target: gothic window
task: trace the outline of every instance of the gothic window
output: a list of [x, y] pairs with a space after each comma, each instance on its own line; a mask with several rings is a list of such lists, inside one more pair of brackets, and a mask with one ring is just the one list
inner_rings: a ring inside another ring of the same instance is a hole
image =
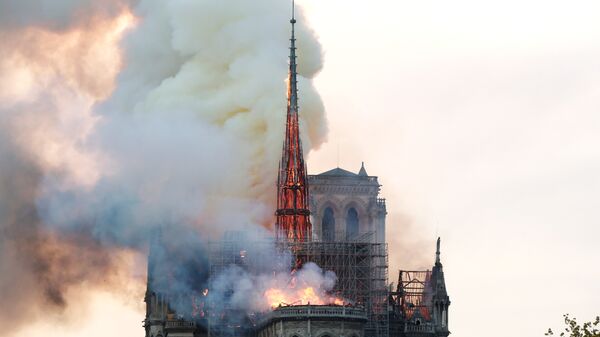
[[335, 237], [335, 222], [334, 213], [331, 207], [327, 207], [324, 212], [322, 223], [322, 237], [323, 241], [329, 242], [334, 241]]
[[347, 213], [346, 220], [346, 236], [347, 240], [350, 240], [355, 239], [358, 234], [359, 230], [359, 222], [358, 213], [355, 208], [350, 208]]

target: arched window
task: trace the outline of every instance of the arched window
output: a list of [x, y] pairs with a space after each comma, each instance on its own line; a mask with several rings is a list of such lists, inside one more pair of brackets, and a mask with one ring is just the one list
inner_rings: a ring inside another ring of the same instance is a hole
[[346, 220], [346, 236], [347, 240], [350, 240], [355, 239], [358, 234], [359, 228], [359, 222], [358, 213], [355, 208], [350, 208], [347, 213]]
[[331, 207], [327, 207], [324, 212], [322, 223], [322, 237], [323, 241], [329, 242], [334, 241], [335, 237], [335, 222], [334, 213]]

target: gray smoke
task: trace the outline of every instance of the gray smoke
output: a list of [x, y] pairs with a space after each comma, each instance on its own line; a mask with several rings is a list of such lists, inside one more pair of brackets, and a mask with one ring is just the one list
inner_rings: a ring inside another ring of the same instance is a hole
[[[284, 1], [169, 1], [147, 0], [136, 2], [114, 1], [0, 1], [0, 228], [0, 287], [4, 302], [0, 307], [0, 323], [18, 329], [22, 318], [31, 320], [48, 311], [59, 314], [71, 302], [81, 298], [65, 295], [80, 283], [117, 289], [118, 285], [132, 280], [132, 271], [123, 254], [146, 253], [149, 234], [158, 227], [171, 234], [167, 243], [173, 254], [186, 254], [187, 261], [202, 261], [194, 253], [203, 251], [202, 243], [228, 230], [269, 227], [273, 219], [276, 169], [283, 136], [290, 5]], [[302, 129], [306, 150], [322, 143], [326, 130], [322, 103], [310, 80], [321, 68], [321, 51], [315, 37], [300, 16], [298, 25]], [[124, 10], [130, 10], [137, 19], [119, 45], [123, 22], [128, 20]], [[190, 286], [188, 281], [203, 275], [182, 276], [181, 288]]]
[[[316, 304], [329, 304], [330, 294], [335, 285], [337, 278], [332, 271], [324, 271], [314, 263], [310, 262], [303, 265], [301, 269], [290, 275], [289, 269], [282, 267], [272, 270], [268, 273], [252, 273], [238, 266], [232, 266], [209, 281], [210, 291], [207, 297], [208, 306], [213, 310], [212, 315], [219, 317], [220, 313], [230, 314], [225, 318], [232, 321], [228, 325], [235, 325], [245, 318], [245, 313], [256, 313], [265, 312], [278, 305], [305, 304], [309, 303]], [[240, 316], [231, 315], [231, 312], [241, 312]], [[310, 287], [308, 294], [303, 293]]]
[[292, 269], [296, 262], [290, 252], [283, 250], [275, 244], [273, 236], [265, 230], [250, 227], [244, 231], [231, 231], [217, 241], [208, 241], [200, 235], [190, 235], [190, 231], [184, 233], [179, 225], [161, 231], [152, 241], [148, 270], [150, 290], [168, 298], [169, 305], [181, 318], [192, 319], [211, 315], [211, 327], [242, 326], [249, 326], [246, 321], [253, 314], [265, 312], [276, 306], [294, 304], [328, 304], [343, 300], [333, 292], [337, 279], [336, 275], [330, 271], [324, 271], [312, 261]]

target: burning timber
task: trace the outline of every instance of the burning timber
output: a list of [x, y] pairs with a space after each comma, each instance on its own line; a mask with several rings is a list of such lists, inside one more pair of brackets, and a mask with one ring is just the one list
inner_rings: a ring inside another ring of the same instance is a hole
[[151, 241], [148, 262], [145, 329], [147, 337], [388, 337], [447, 337], [449, 299], [446, 289], [438, 239], [435, 261], [432, 271], [400, 271], [396, 289], [388, 285], [388, 254], [385, 236], [387, 208], [385, 200], [379, 196], [381, 186], [376, 176], [369, 176], [363, 164], [357, 174], [338, 167], [317, 175], [308, 175], [303, 156], [299, 127], [296, 52], [294, 25], [296, 21], [292, 14], [292, 30], [289, 63], [287, 112], [284, 143], [277, 182], [277, 208], [275, 212], [275, 233], [270, 239], [247, 232], [227, 232], [221, 240], [188, 247], [182, 239], [180, 247], [167, 247], [161, 236], [174, 234], [157, 232]]

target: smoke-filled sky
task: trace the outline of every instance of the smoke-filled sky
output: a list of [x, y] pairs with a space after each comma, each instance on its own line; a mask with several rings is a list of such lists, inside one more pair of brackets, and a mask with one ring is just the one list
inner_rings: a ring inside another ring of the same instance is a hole
[[[317, 173], [338, 165], [356, 172], [364, 160], [369, 173], [380, 177], [389, 209], [390, 281], [395, 281], [398, 267], [423, 268], [433, 263], [435, 235], [442, 235], [442, 254], [451, 300], [450, 328], [456, 336], [535, 336], [558, 324], [566, 311], [584, 319], [600, 314], [599, 217], [596, 212], [600, 185], [600, 5], [593, 1], [483, 1], [298, 0], [304, 11], [300, 32], [301, 101], [306, 149], [323, 144], [309, 155], [309, 172]], [[147, 230], [167, 223], [188, 224], [177, 230], [201, 229], [206, 236], [225, 228], [265, 225], [272, 213], [273, 184], [283, 131], [289, 2], [281, 0], [231, 1], [150, 0], [130, 1], [78, 1], [0, 0], [0, 278], [0, 323], [11, 328], [8, 336], [68, 336], [141, 335], [145, 237]]]
[[[40, 334], [36, 323], [54, 319], [69, 325], [85, 319], [88, 299], [98, 291], [109, 292], [137, 313], [141, 312], [149, 238], [161, 228], [164, 248], [161, 258], [171, 261], [168, 272], [178, 281], [168, 285], [186, 294], [207, 287], [205, 241], [219, 237], [225, 230], [245, 230], [260, 236], [273, 224], [276, 173], [284, 132], [290, 3], [272, 0], [218, 2], [178, 0], [58, 1], [52, 2], [28, 0], [0, 2], [0, 157], [0, 287], [3, 299], [0, 305], [0, 323], [6, 327], [4, 333], [18, 336]], [[302, 58], [298, 68], [303, 100], [302, 128], [306, 150], [319, 145], [326, 139], [326, 125], [323, 104], [311, 81], [322, 66], [321, 46], [300, 13], [297, 31]], [[309, 284], [331, 284], [332, 277], [313, 272]], [[249, 306], [251, 293], [239, 292], [249, 297], [236, 300]]]

